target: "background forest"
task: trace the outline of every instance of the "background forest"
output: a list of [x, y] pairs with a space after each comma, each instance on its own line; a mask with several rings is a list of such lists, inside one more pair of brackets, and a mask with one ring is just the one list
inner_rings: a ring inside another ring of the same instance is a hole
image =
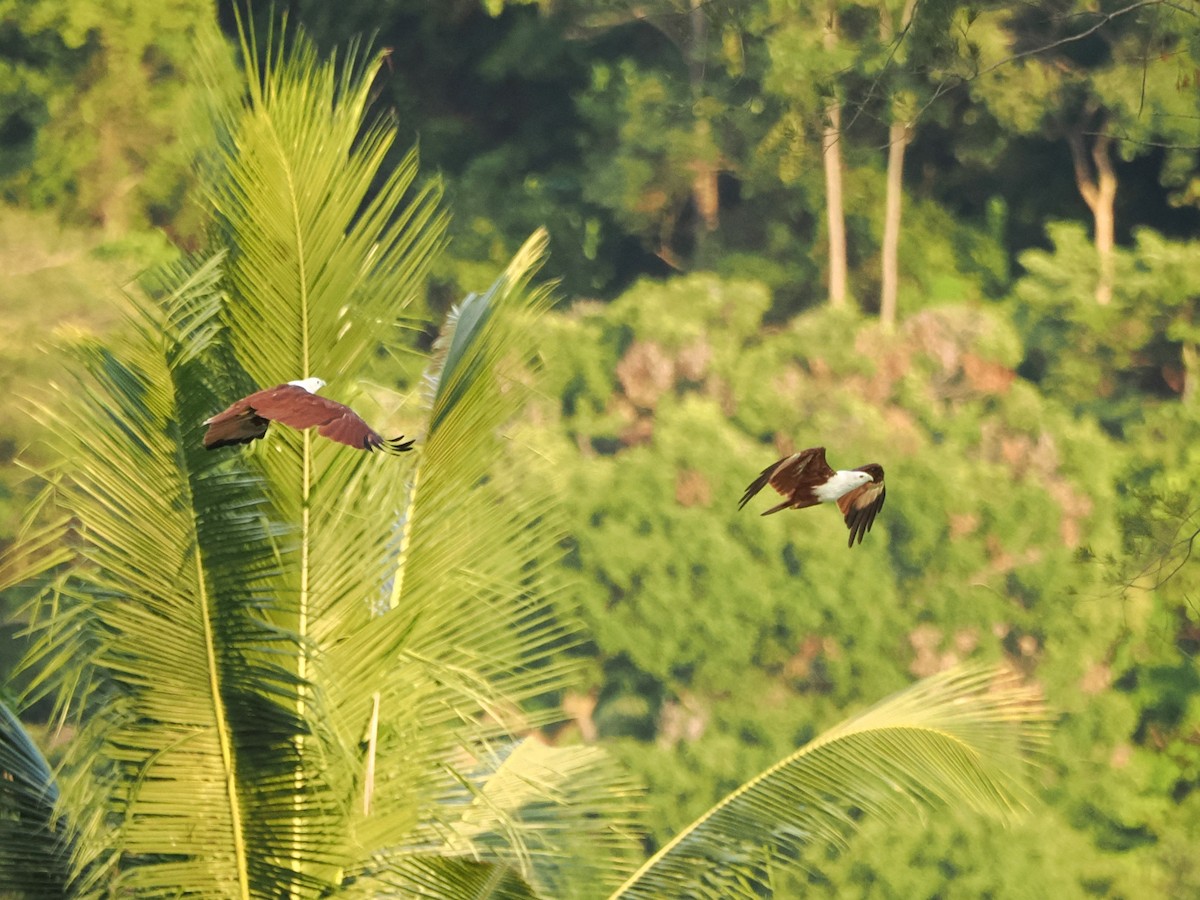
[[[519, 428], [527, 479], [556, 486], [568, 534], [560, 549], [558, 602], [583, 618], [582, 678], [561, 696], [563, 717], [545, 732], [558, 745], [603, 744], [648, 788], [651, 850], [736, 786], [851, 712], [960, 660], [1010, 661], [1038, 685], [1058, 717], [1029, 815], [1009, 828], [950, 813], [906, 829], [870, 824], [850, 848], [806, 858], [808, 897], [1184, 897], [1200, 895], [1200, 668], [1200, 568], [1189, 558], [1200, 527], [1200, 9], [1194, 2], [792, 2], [788, 0], [445, 0], [296, 0], [278, 6], [327, 53], [361, 36], [387, 52], [371, 103], [396, 119], [395, 163], [416, 146], [420, 165], [412, 191], [441, 189], [449, 242], [426, 276], [405, 342], [427, 351], [450, 304], [491, 284], [534, 229], [547, 227], [554, 307], [532, 327], [540, 377]], [[205, 147], [194, 39], [214, 19], [234, 44], [235, 3], [0, 0], [0, 494], [0, 547], [20, 533], [55, 436], [28, 415], [24, 399], [62, 375], [53, 345], [124, 328], [116, 299], [145, 271], [201, 244], [207, 227], [192, 191]], [[841, 520], [828, 508], [764, 518], [736, 506], [745, 484], [778, 455], [822, 443], [836, 467], [878, 461], [887, 469], [888, 503], [868, 538], [848, 552]], [[24, 685], [9, 675], [24, 646], [23, 588], [0, 594], [0, 698], [13, 705]], [[403, 352], [375, 354], [366, 380], [402, 393], [420, 388], [424, 360]], [[262, 34], [278, 10], [255, 6]]]

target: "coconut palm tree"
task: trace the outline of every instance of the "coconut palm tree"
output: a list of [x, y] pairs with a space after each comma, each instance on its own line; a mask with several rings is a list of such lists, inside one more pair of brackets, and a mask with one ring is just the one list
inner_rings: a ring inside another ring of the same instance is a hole
[[[631, 788], [596, 749], [532, 747], [512, 738], [546, 718], [527, 703], [561, 688], [570, 671], [558, 650], [573, 638], [549, 605], [543, 574], [556, 555], [557, 530], [538, 489], [522, 483], [506, 456], [503, 428], [520, 404], [520, 352], [547, 292], [526, 286], [546, 240], [537, 233], [487, 293], [467, 298], [447, 322], [423, 383], [396, 401], [389, 424], [418, 437], [417, 451], [399, 459], [357, 452], [304, 433], [275, 428], [253, 449], [209, 452], [200, 443], [203, 420], [249, 389], [322, 374], [338, 399], [365, 403], [361, 382], [377, 352], [404, 349], [405, 325], [443, 231], [435, 186], [417, 187], [415, 156], [383, 170], [396, 130], [386, 121], [363, 125], [376, 59], [321, 63], [303, 39], [291, 47], [242, 48], [251, 64], [242, 94], [216, 104], [220, 151], [206, 167], [213, 251], [154, 277], [120, 337], [79, 343], [77, 367], [40, 412], [63, 460], [51, 476], [61, 541], [72, 558], [56, 570], [36, 613], [35, 692], [52, 692], [76, 731], [66, 750], [62, 803], [73, 840], [71, 891], [81, 896], [120, 892], [218, 897], [411, 894], [416, 884], [488, 877], [486, 859], [510, 881], [555, 891], [563, 863], [601, 883], [615, 883], [634, 847], [624, 816]], [[428, 860], [469, 861], [446, 869]], [[563, 808], [551, 822], [545, 804]]]
[[[232, 95], [211, 79], [219, 148], [203, 170], [212, 219], [210, 251], [157, 273], [131, 302], [128, 326], [111, 340], [77, 340], [68, 373], [38, 409], [61, 461], [47, 472], [41, 519], [5, 572], [43, 583], [33, 615], [30, 698], [53, 696], [64, 749], [57, 776], [15, 718], [0, 708], [0, 888], [24, 897], [413, 897], [731, 896], [758, 889], [764, 871], [813, 840], [840, 839], [854, 809], [886, 814], [923, 799], [953, 799], [1005, 811], [1017, 801], [1007, 771], [1042, 719], [1025, 691], [976, 672], [924, 684], [812, 744], [739, 790], [635, 873], [637, 788], [597, 747], [553, 747], [525, 735], [556, 714], [551, 699], [573, 676], [564, 648], [579, 639], [548, 588], [559, 537], [551, 491], [522, 477], [520, 451], [503, 436], [522, 404], [536, 316], [546, 307], [547, 291], [529, 286], [544, 250], [545, 234], [535, 234], [486, 292], [468, 297], [447, 317], [419, 384], [406, 394], [363, 388], [376, 358], [406, 352], [405, 325], [443, 235], [436, 186], [418, 187], [415, 156], [386, 169], [396, 130], [385, 120], [364, 124], [378, 57], [322, 62], [303, 37], [258, 48], [244, 38], [245, 82]], [[359, 452], [277, 426], [251, 447], [205, 451], [202, 420], [252, 389], [310, 376], [323, 376], [332, 395], [417, 440], [416, 451], [399, 458]]]

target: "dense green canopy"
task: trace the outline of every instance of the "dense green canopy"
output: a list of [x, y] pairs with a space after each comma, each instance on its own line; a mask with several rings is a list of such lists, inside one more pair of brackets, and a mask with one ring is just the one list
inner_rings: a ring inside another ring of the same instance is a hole
[[[52, 848], [52, 874], [169, 885], [178, 860], [161, 846], [187, 828], [154, 777], [133, 801], [111, 779], [140, 777], [130, 747], [150, 748], [204, 810], [228, 876], [247, 884], [331, 885], [399, 848], [406, 887], [564, 895], [566, 863], [596, 850], [594, 885], [612, 890], [635, 869], [633, 782], [645, 782], [645, 851], [705, 844], [687, 829], [720, 801], [850, 715], [959, 663], [1005, 663], [1024, 674], [1057, 716], [1025, 816], [1005, 825], [951, 808], [910, 829], [867, 818], [864, 839], [812, 848], [789, 833], [753, 842], [793, 865], [783, 875], [751, 853], [731, 877], [790, 896], [1120, 896], [1200, 893], [1192, 839], [1200, 828], [1200, 611], [1196, 610], [1200, 480], [1200, 8], [1193, 3], [736, 2], [293, 0], [283, 26], [266, 4], [0, 0], [0, 409], [0, 549], [19, 544], [37, 578], [13, 584], [17, 563], [0, 559], [0, 701], [21, 712], [32, 739], [5, 717], [0, 766], [36, 784], [49, 760], [77, 766], [99, 747], [113, 770], [61, 784], [62, 795], [166, 805], [120, 824], [138, 875], [96, 849], [97, 819]], [[389, 468], [282, 431], [265, 449], [215, 459], [194, 445], [196, 423], [256, 386], [318, 374], [375, 420], [423, 435], [419, 456]], [[748, 481], [778, 455], [820, 443], [842, 468], [878, 461], [887, 469], [888, 504], [864, 542], [847, 552], [842, 521], [828, 506], [764, 518], [735, 506]], [[286, 788], [264, 795], [214, 791], [199, 758], [227, 768], [238, 755]], [[54, 695], [81, 711], [120, 698], [105, 722], [60, 734]], [[332, 848], [318, 866], [294, 862], [302, 812]], [[172, 696], [167, 726], [127, 714], [151, 682]], [[325, 761], [301, 811], [292, 781], [317, 746]], [[179, 735], [224, 721], [264, 727], [205, 738], [181, 754]], [[389, 827], [362, 812], [367, 755]], [[422, 856], [441, 827], [456, 869]], [[21, 808], [58, 834], [46, 795]], [[526, 766], [543, 774], [536, 803], [520, 792]], [[412, 760], [423, 779], [387, 795]], [[555, 755], [511, 740], [534, 729]], [[236, 829], [248, 802], [261, 834]], [[837, 266], [846, 267], [845, 302], [834, 297]], [[255, 862], [238, 842], [275, 847]], [[879, 316], [894, 277], [895, 317]], [[852, 820], [870, 803], [828, 808]], [[202, 665], [212, 683], [180, 676]]]

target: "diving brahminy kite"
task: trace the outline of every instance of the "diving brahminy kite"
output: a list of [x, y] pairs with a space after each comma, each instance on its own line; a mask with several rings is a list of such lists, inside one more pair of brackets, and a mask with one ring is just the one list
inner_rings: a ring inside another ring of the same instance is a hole
[[317, 427], [320, 435], [351, 447], [371, 452], [378, 448], [390, 453], [398, 453], [412, 449], [413, 440], [403, 441], [403, 436], [388, 440], [370, 428], [362, 418], [346, 405], [320, 396], [315, 392], [326, 384], [322, 379], [313, 377], [290, 382], [256, 392], [234, 403], [222, 412], [209, 418], [203, 423], [209, 426], [203, 438], [205, 448], [210, 450], [229, 445], [248, 443], [264, 436], [269, 423], [273, 421], [298, 429]]
[[852, 470], [833, 470], [826, 461], [824, 446], [804, 450], [779, 460], [766, 468], [747, 488], [739, 504], [739, 510], [765, 486], [769, 485], [786, 499], [761, 514], [767, 515], [786, 509], [800, 509], [826, 502], [837, 502], [850, 532], [848, 547], [861, 542], [864, 534], [870, 530], [877, 514], [883, 507], [886, 495], [883, 469], [879, 464], [871, 463]]

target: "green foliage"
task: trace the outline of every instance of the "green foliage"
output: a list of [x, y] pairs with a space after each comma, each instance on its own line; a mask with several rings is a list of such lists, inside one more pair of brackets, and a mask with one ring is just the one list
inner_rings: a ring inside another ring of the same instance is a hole
[[[954, 2], [920, 2], [910, 29], [880, 38], [880, 11], [898, 26], [901, 4], [837, 3], [839, 40], [822, 42], [823, 4], [291, 2], [288, 13], [325, 48], [377, 32], [385, 63], [357, 54], [358, 73], [377, 72], [370, 93], [324, 69], [320, 89], [295, 116], [325, 116], [338, 161], [297, 167], [302, 225], [324, 235], [303, 245], [271, 201], [288, 171], [270, 127], [249, 113], [225, 132], [253, 135], [251, 194], [214, 190], [221, 210], [210, 250], [232, 249], [218, 287], [231, 296], [204, 416], [255, 384], [316, 372], [375, 423], [419, 434], [426, 358], [412, 350], [413, 322], [489, 282], [539, 223], [549, 225], [552, 269], [568, 296], [619, 297], [608, 307], [580, 304], [515, 331], [537, 339], [544, 398], [504, 445], [500, 474], [483, 468], [496, 449], [468, 435], [497, 429], [513, 408], [482, 397], [524, 395], [518, 364], [492, 382], [478, 358], [471, 422], [448, 427], [445, 408], [416, 466], [342, 469], [318, 444], [311, 454], [309, 619], [292, 657], [346, 712], [322, 739], [348, 773], [379, 688], [391, 748], [430, 705], [467, 703], [522, 728], [529, 721], [463, 674], [461, 654], [433, 675], [411, 658], [381, 664], [372, 651], [437, 639], [473, 646], [481, 601], [497, 609], [500, 583], [526, 586], [526, 567], [561, 549], [544, 531], [485, 576], [463, 562], [496, 551], [481, 525], [504, 508], [514, 523], [546, 501], [519, 473], [568, 488], [565, 565], [593, 642], [574, 649], [595, 688], [590, 726], [655, 789], [649, 800], [655, 839], [674, 835], [720, 797], [871, 698], [955, 659], [1006, 657], [1033, 674], [1062, 713], [1035, 820], [1003, 833], [952, 818], [902, 836], [873, 829], [850, 851], [806, 855], [807, 875], [771, 885], [778, 895], [1193, 895], [1198, 877], [1188, 836], [1197, 832], [1194, 691], [1198, 334], [1196, 332], [1195, 18], [1192, 11], [1153, 3], [1101, 17], [1080, 3], [969, 10]], [[192, 56], [210, 6], [0, 0], [0, 542], [62, 518], [13, 458], [41, 471], [61, 449], [90, 454], [72, 435], [33, 443], [39, 433], [14, 412], [22, 396], [70, 383], [62, 354], [36, 349], [50, 340], [112, 350], [97, 379], [159, 384], [163, 347], [134, 350], [138, 328], [109, 343], [124, 308], [104, 285], [132, 284], [135, 268], [174, 257], [144, 224], [198, 234], [182, 138], [192, 120], [196, 63], [227, 85], [227, 47]], [[845, 100], [845, 160], [852, 293], [873, 297], [887, 124], [896, 113], [918, 115], [905, 181], [900, 301], [907, 318], [894, 336], [863, 319], [813, 309], [825, 296], [821, 115], [836, 94]], [[889, 504], [866, 542], [848, 553], [828, 508], [762, 519], [733, 507], [747, 480], [774, 456], [820, 440], [839, 466], [878, 458], [888, 468]], [[1095, 307], [1096, 262], [1062, 134], [1110, 122], [1119, 168], [1114, 302]], [[561, 873], [534, 838], [538, 876], [505, 864], [411, 858], [388, 890], [528, 893]], [[281, 433], [247, 454], [250, 470], [276, 486], [280, 560], [300, 555], [304, 443]], [[524, 849], [474, 826], [497, 774], [525, 752], [464, 741], [479, 761], [443, 822], [523, 867]], [[325, 603], [327, 586], [350, 591], [357, 544], [378, 551], [380, 520], [412, 525], [388, 530], [390, 552], [359, 591], [384, 606], [412, 602], [410, 632], [393, 621], [329, 649], [344, 627], [367, 628], [359, 602]], [[541, 663], [507, 682], [536, 722], [554, 705], [560, 646], [575, 645], [559, 622], [557, 638], [488, 644], [495, 672], [534, 644]], [[410, 236], [420, 273], [397, 264], [357, 278], [365, 244]], [[691, 194], [697, 170], [715, 167], [719, 221], [702, 234]], [[491, 316], [463, 311], [445, 335], [508, 339]], [[107, 230], [57, 232], [29, 207], [99, 223]], [[0, 648], [0, 695], [19, 695], [10, 645]], [[370, 106], [365, 157], [342, 129]], [[430, 586], [448, 567], [459, 595], [443, 609]], [[307, 365], [295, 297], [307, 297], [312, 316]], [[159, 303], [209, 256], [155, 285]], [[443, 230], [433, 200], [443, 185], [457, 218]], [[417, 138], [437, 179], [422, 180], [408, 146]], [[292, 609], [269, 624], [294, 637], [304, 629]], [[271, 589], [299, 597], [303, 581], [291, 569]], [[362, 786], [341, 780], [328, 788], [355, 807]], [[255, 339], [262, 315], [285, 337], [268, 345]], [[413, 219], [383, 222], [401, 192]], [[471, 392], [439, 383], [451, 408]], [[380, 883], [363, 873], [353, 889], [371, 896]], [[397, 578], [395, 547], [414, 554]]]
[[[1134, 703], [1091, 687], [1096, 671], [1130, 620], [1113, 614], [1102, 569], [1079, 559], [1112, 556], [1121, 545], [1119, 485], [1132, 458], [1093, 422], [1046, 398], [1012, 371], [1024, 355], [1018, 329], [998, 310], [960, 305], [923, 309], [892, 336], [858, 317], [817, 310], [774, 329], [753, 326], [769, 302], [762, 285], [699, 276], [639, 285], [609, 306], [582, 305], [545, 323], [546, 401], [538, 417], [561, 417], [562, 439], [545, 450], [568, 479], [573, 540], [565, 563], [596, 646], [594, 725], [647, 778], [655, 837], [664, 842], [728, 791], [817, 733], [844, 707], [893, 690], [911, 674], [931, 673], [958, 659], [1004, 657], [1037, 673], [1048, 694], [1074, 711], [1066, 736], [1056, 741], [1058, 784], [1079, 786], [1078, 794], [1056, 788], [1053, 815], [1073, 823], [1108, 758], [1082, 760], [1069, 749], [1101, 731], [1114, 743], [1138, 727]], [[888, 470], [888, 504], [864, 543], [847, 551], [838, 515], [823, 508], [762, 518], [736, 508], [737, 496], [762, 466], [792, 449], [821, 442], [836, 466], [880, 460]], [[935, 892], [975, 864], [956, 855], [966, 825], [940, 826], [937, 848], [923, 847], [911, 884], [887, 875], [899, 857], [868, 853], [837, 877]], [[1087, 890], [1088, 865], [1054, 870], [1049, 859], [1028, 878], [1049, 878], [1068, 892]], [[1071, 838], [1117, 879], [1124, 870], [1100, 834]], [[1115, 816], [1118, 804], [1103, 804], [1103, 816]]]
[[631, 58], [614, 65], [599, 64], [593, 69], [590, 88], [580, 111], [587, 118], [614, 125], [608, 127], [609, 140], [592, 145], [582, 161], [590, 175], [584, 187], [584, 199], [598, 206], [611, 208], [619, 221], [630, 232], [644, 237], [653, 249], [668, 243], [690, 193], [692, 177], [688, 164], [698, 150], [687, 126], [690, 122], [687, 86], [669, 75], [641, 71]]
[[[33, 398], [43, 395], [46, 384], [62, 377], [62, 358], [50, 350], [55, 343], [81, 335], [103, 336], [120, 325], [121, 286], [129, 283], [147, 266], [172, 258], [177, 253], [162, 240], [107, 242], [97, 231], [63, 226], [50, 214], [5, 207], [0, 208], [0, 269], [6, 274], [0, 281], [0, 307], [3, 311], [3, 327], [0, 331], [0, 382], [6, 386], [0, 402], [0, 552], [14, 541], [23, 521], [33, 527], [45, 524], [36, 518], [39, 481], [33, 474], [48, 463], [54, 453], [28, 412]], [[16, 636], [25, 621], [19, 610], [27, 593], [17, 589], [0, 591], [0, 696], [14, 696], [20, 689], [15, 681], [5, 686], [22, 653], [23, 641]]]
[[193, 41], [211, 24], [212, 4], [201, 0], [171, 4], [45, 0], [29, 3], [5, 2], [3, 54], [10, 62], [0, 70], [0, 97], [8, 99], [0, 153], [0, 176], [7, 197], [37, 207], [54, 207], [78, 220], [99, 223], [116, 235], [132, 227], [172, 224], [186, 231], [183, 203], [188, 181], [187, 137], [195, 112], [190, 91], [196, 75]]
[[[108, 254], [96, 234], [74, 229], [61, 230], [50, 217], [5, 207], [0, 214], [0, 266], [7, 275], [0, 282], [0, 306], [4, 311], [4, 328], [0, 332], [0, 380], [7, 386], [6, 401], [0, 405], [0, 461], [5, 470], [0, 495], [0, 546], [10, 540], [31, 494], [27, 486], [21, 486], [19, 472], [13, 464], [14, 457], [33, 442], [36, 430], [20, 404], [58, 374], [59, 368], [47, 350], [53, 335], [75, 332], [103, 334], [120, 321], [113, 308], [119, 297], [119, 290], [104, 286], [125, 284], [154, 257]], [[32, 464], [45, 460], [42, 453], [27, 459]]]
[[1200, 334], [1194, 322], [1200, 281], [1191, 262], [1196, 253], [1195, 243], [1171, 241], [1147, 229], [1137, 231], [1133, 248], [1115, 251], [1116, 286], [1112, 302], [1102, 307], [1094, 302], [1092, 291], [1097, 271], [1095, 253], [1080, 226], [1059, 222], [1051, 227], [1052, 251], [1030, 251], [1021, 258], [1027, 274], [1015, 286], [1015, 317], [1023, 332], [1026, 351], [1025, 371], [1047, 390], [1078, 409], [1095, 415], [1116, 431], [1138, 420], [1144, 411], [1146, 397], [1194, 390], [1199, 377], [1193, 355]]

